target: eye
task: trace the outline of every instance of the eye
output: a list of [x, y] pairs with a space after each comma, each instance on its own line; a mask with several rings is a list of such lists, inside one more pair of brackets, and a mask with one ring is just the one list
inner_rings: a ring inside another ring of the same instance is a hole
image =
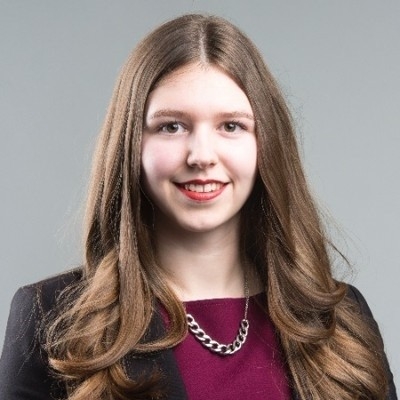
[[246, 130], [246, 127], [242, 124], [236, 121], [228, 121], [223, 124], [223, 127], [224, 131], [231, 133], [235, 132], [238, 130]]
[[158, 131], [161, 132], [169, 134], [177, 133], [184, 128], [177, 122], [170, 122], [165, 124], [164, 124], [159, 127]]

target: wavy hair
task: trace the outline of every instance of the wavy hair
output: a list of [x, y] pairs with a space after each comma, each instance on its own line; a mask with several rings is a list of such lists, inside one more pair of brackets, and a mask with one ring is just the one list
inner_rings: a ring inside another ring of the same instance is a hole
[[[149, 94], [159, 81], [176, 69], [194, 63], [216, 66], [232, 77], [248, 97], [255, 117], [258, 149], [258, 176], [252, 193], [242, 212], [242, 249], [255, 265], [267, 295], [266, 308], [276, 327], [287, 363], [292, 384], [301, 399], [384, 399], [387, 385], [383, 359], [383, 345], [346, 295], [346, 285], [333, 279], [328, 251], [330, 245], [321, 223], [317, 209], [308, 189], [301, 163], [290, 113], [279, 88], [255, 46], [238, 28], [220, 17], [193, 14], [182, 16], [160, 26], [141, 41], [129, 57], [118, 79], [100, 137], [94, 161], [86, 215], [86, 255], [83, 278], [66, 297], [64, 307], [47, 329], [47, 349], [51, 366], [68, 385], [70, 400], [97, 399], [159, 398], [163, 394], [160, 376], [155, 371], [134, 381], [126, 376], [122, 360], [130, 352], [143, 353], [170, 348], [182, 341], [188, 329], [183, 306], [166, 283], [153, 251], [151, 209], [141, 186], [141, 143], [146, 101]], [[170, 318], [170, 326], [163, 336], [150, 339], [146, 335], [158, 301], [162, 303]]]

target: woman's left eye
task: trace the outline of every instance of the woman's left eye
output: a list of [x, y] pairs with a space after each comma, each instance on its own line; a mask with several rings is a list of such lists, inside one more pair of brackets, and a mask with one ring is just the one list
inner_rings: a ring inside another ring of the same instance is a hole
[[238, 130], [246, 130], [244, 125], [238, 122], [234, 121], [228, 121], [223, 124], [223, 128], [225, 131], [230, 133], [235, 132]]

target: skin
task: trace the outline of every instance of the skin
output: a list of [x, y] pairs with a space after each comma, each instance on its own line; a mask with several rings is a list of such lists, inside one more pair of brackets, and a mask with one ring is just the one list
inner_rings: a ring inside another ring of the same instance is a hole
[[218, 68], [211, 66], [201, 66], [196, 64], [183, 67], [164, 78], [148, 96], [142, 145], [142, 166], [145, 190], [156, 209], [155, 226], [157, 255], [161, 265], [168, 273], [171, 285], [182, 300], [224, 297], [243, 297], [243, 267], [239, 252], [239, 220], [240, 211], [252, 191], [257, 171], [257, 146], [253, 113], [246, 95], [230, 77]]

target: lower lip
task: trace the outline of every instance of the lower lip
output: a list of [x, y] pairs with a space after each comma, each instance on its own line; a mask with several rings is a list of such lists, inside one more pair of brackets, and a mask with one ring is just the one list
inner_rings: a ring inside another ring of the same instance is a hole
[[186, 190], [185, 188], [181, 186], [177, 186], [180, 191], [187, 197], [192, 200], [194, 200], [200, 202], [204, 202], [209, 201], [219, 196], [224, 190], [226, 186], [227, 185], [223, 185], [220, 189], [210, 192], [198, 192]]

